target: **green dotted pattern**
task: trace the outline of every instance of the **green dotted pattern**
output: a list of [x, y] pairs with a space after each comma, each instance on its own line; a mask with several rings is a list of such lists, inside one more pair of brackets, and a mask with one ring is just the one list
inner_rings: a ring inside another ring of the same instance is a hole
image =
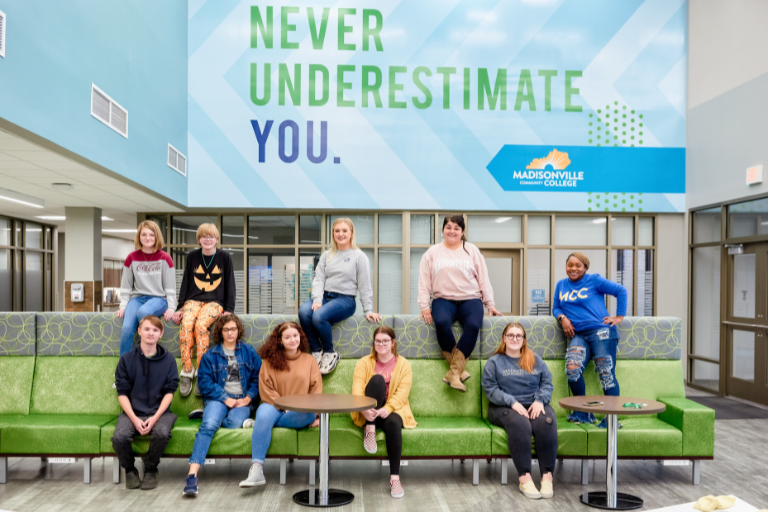
[[6, 313], [0, 313], [0, 356], [31, 356], [35, 355], [35, 313], [16, 313], [8, 312]]
[[643, 146], [644, 126], [643, 115], [625, 105], [620, 105], [618, 101], [614, 101], [613, 105], [607, 103], [604, 109], [600, 108], [588, 114], [587, 138], [588, 144], [592, 146], [621, 147]]
[[587, 192], [587, 211], [635, 212], [643, 212], [643, 193], [631, 193]]
[[[398, 344], [398, 352], [410, 359], [442, 359], [441, 350], [437, 340], [434, 322], [428, 325], [417, 315], [398, 315], [394, 317], [394, 328]], [[455, 339], [458, 340], [464, 330], [459, 323], [454, 323], [452, 328]], [[472, 353], [473, 357], [479, 357], [479, 342]]]

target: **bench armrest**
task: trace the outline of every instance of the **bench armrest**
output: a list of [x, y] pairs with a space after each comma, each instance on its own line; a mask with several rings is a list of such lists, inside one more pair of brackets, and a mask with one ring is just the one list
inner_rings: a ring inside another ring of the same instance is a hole
[[683, 398], [659, 398], [658, 401], [666, 405], [666, 410], [658, 414], [658, 418], [682, 431], [683, 441], [682, 456], [714, 456], [714, 440], [715, 414], [714, 410], [691, 400]]

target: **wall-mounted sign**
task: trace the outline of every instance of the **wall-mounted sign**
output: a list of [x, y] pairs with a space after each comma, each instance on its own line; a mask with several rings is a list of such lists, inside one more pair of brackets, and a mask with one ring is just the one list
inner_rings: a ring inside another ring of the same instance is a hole
[[759, 165], [748, 168], [746, 171], [746, 185], [753, 185], [762, 183], [763, 177], [763, 165]]
[[534, 303], [543, 303], [545, 300], [545, 290], [543, 289], [533, 289], [531, 292], [531, 302]]

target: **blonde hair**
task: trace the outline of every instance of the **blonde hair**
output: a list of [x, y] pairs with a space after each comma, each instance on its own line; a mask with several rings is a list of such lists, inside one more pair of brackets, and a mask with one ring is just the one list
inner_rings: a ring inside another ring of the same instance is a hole
[[521, 330], [523, 334], [523, 344], [521, 348], [521, 355], [519, 359], [519, 364], [521, 368], [531, 374], [535, 363], [535, 356], [532, 350], [528, 347], [527, 340], [527, 334], [524, 327], [519, 322], [512, 322], [505, 327], [502, 333], [500, 344], [495, 353], [496, 354], [506, 354], [506, 332], [512, 328], [517, 328]]
[[196, 235], [196, 239], [199, 244], [201, 238], [208, 236], [212, 236], [216, 238], [216, 239], [220, 239], [220, 235], [218, 230], [215, 224], [209, 223], [204, 223], [198, 227]]
[[137, 250], [142, 249], [141, 238], [141, 233], [143, 229], [148, 229], [152, 231], [155, 237], [155, 244], [153, 249], [155, 253], [164, 247], [164, 238], [158, 224], [150, 220], [145, 220], [139, 224], [137, 230], [134, 241], [134, 245]]
[[584, 253], [576, 251], [578, 252], [571, 253], [566, 260], [566, 264], [571, 257], [577, 258], [575, 259], [579, 260], [588, 270], [590, 265], [590, 260]]
[[347, 218], [338, 218], [332, 223], [331, 230], [331, 234], [332, 246], [328, 253], [327, 260], [325, 261], [330, 262], [335, 255], [338, 250], [337, 243], [334, 236], [333, 237], [334, 229], [337, 224], [344, 223], [348, 225], [350, 229], [351, 234], [350, 241], [350, 249], [358, 249], [355, 242], [355, 230], [354, 225], [351, 219]]

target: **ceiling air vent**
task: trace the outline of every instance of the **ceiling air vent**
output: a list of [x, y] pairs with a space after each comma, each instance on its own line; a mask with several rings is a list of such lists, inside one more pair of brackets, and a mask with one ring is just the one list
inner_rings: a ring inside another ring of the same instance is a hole
[[7, 22], [7, 18], [4, 12], [0, 11], [0, 57], [5, 57], [5, 46], [6, 48], [5, 39], [6, 28]]
[[99, 120], [125, 137], [128, 138], [128, 112], [100, 89], [92, 83], [91, 108], [91, 115]]
[[186, 177], [186, 165], [187, 161], [186, 157], [173, 147], [172, 145], [168, 144], [168, 165], [173, 169]]

